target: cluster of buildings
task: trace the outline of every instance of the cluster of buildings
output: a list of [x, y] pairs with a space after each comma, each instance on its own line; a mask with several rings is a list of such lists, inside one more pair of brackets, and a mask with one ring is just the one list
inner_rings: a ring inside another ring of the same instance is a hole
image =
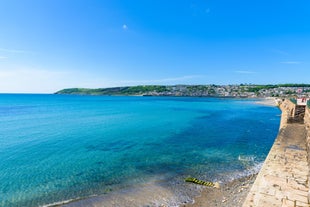
[[242, 84], [240, 85], [184, 85], [166, 86], [166, 90], [158, 92], [156, 91], [150, 91], [142, 95], [157, 96], [198, 96], [204, 97], [204, 96], [227, 97], [244, 97], [248, 98], [269, 97], [284, 97], [301, 96], [299, 97], [305, 96], [310, 97], [310, 87], [292, 87], [272, 85], [244, 85]]

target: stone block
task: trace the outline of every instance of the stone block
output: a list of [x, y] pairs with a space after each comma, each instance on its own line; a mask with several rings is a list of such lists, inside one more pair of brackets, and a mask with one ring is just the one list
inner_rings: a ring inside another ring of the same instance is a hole
[[309, 203], [305, 203], [298, 201], [296, 201], [296, 207], [310, 207], [310, 204]]

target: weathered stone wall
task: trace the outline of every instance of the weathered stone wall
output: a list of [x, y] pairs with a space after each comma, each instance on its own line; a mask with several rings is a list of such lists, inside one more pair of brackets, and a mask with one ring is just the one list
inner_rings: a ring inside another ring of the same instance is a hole
[[[308, 155], [308, 163], [310, 167], [310, 110], [307, 106], [306, 109], [304, 119], [304, 123], [306, 131], [306, 143]], [[308, 186], [310, 190], [310, 176], [308, 179]], [[309, 193], [309, 201], [310, 199], [310, 191]], [[310, 175], [310, 172], [309, 173]]]
[[[281, 119], [280, 130], [287, 125], [287, 121], [290, 120], [295, 112], [295, 104], [293, 104], [290, 100], [286, 99], [284, 99], [286, 100], [279, 104], [280, 108], [282, 112]], [[305, 111], [304, 118], [304, 126], [306, 130], [306, 143], [307, 149], [308, 161], [309, 167], [310, 165], [310, 110], [307, 106]], [[308, 183], [310, 189], [310, 176], [309, 178], [309, 182]], [[309, 201], [310, 199], [310, 191], [309, 193]], [[309, 173], [310, 175], [310, 170]]]
[[290, 101], [291, 100], [286, 99], [280, 103], [279, 102], [279, 106], [282, 112], [280, 125], [280, 129], [286, 126], [288, 122], [288, 120], [289, 120], [294, 116], [295, 112], [295, 104]]
[[306, 108], [304, 120], [305, 127], [307, 132], [307, 146], [309, 150], [310, 148], [310, 110], [307, 106]]

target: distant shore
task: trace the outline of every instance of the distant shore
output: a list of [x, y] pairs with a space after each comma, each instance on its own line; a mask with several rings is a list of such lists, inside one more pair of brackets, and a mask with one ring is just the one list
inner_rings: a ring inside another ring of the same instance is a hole
[[[303, 95], [310, 96], [310, 84], [288, 84], [266, 85], [254, 85], [250, 84], [230, 85], [218, 85], [211, 84], [207, 85], [149, 85], [127, 86], [122, 87], [102, 88], [68, 88], [55, 92], [55, 94], [80, 95], [85, 95], [128, 96], [152, 96], [193, 97], [215, 97], [219, 98], [224, 97], [229, 98], [254, 98], [277, 97], [290, 97], [298, 94]], [[297, 91], [303, 91], [300, 93]]]

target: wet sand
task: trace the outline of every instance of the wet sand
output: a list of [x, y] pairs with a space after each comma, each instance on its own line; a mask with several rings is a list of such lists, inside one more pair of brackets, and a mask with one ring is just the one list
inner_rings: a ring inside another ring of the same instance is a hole
[[194, 198], [195, 200], [194, 204], [181, 205], [181, 207], [237, 207], [241, 207], [243, 204], [256, 178], [257, 174], [238, 179], [224, 185], [219, 189], [213, 188], [206, 188], [199, 197]]

